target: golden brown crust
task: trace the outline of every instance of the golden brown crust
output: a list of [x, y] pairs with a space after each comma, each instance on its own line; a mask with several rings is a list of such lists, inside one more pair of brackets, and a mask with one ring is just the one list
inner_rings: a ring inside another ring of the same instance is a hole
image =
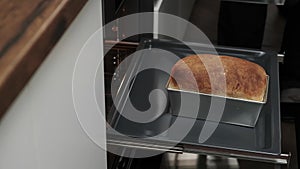
[[[234, 57], [226, 56], [219, 56], [207, 54], [200, 54], [198, 55], [191, 55], [184, 58], [180, 60], [173, 66], [169, 83], [170, 88], [185, 90], [209, 94], [228, 96], [237, 98], [253, 100], [258, 101], [263, 101], [265, 93], [267, 86], [267, 75], [264, 69], [260, 66], [252, 62], [242, 59]], [[226, 84], [226, 93], [225, 88], [224, 84]]]

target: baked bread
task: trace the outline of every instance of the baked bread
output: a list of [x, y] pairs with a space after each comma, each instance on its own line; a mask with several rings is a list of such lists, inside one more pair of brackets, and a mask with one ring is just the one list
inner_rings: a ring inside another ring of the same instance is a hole
[[[219, 56], [208, 54], [201, 54], [197, 55], [191, 55], [184, 58], [178, 61], [173, 67], [171, 71], [171, 75], [169, 81], [169, 88], [178, 89], [188, 91], [198, 92], [202, 93], [226, 96], [243, 99], [258, 101], [263, 101], [264, 97], [267, 87], [267, 75], [265, 71], [262, 67], [255, 63], [242, 59], [234, 57], [226, 56]], [[226, 92], [224, 85], [226, 82]], [[213, 85], [213, 91], [211, 83]]]

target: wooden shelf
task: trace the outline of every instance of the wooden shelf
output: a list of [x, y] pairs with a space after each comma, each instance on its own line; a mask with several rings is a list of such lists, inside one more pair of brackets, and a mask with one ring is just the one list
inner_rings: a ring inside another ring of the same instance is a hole
[[0, 79], [0, 117], [3, 115], [13, 101], [45, 58], [70, 24], [77, 15], [87, 1], [88, 0], [33, 0], [29, 1], [11, 0], [2, 0], [0, 3]]

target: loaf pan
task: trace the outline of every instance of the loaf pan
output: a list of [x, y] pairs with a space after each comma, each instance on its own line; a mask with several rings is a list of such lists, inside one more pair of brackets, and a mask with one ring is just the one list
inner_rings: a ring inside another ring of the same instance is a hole
[[[170, 106], [172, 115], [206, 120], [244, 126], [251, 127], [255, 127], [256, 123], [258, 119], [263, 106], [267, 102], [268, 88], [269, 78], [267, 75], [267, 85], [263, 101], [257, 101], [238, 98], [228, 97], [208, 94], [197, 92], [188, 91], [175, 89], [169, 87], [169, 80], [166, 86], [170, 103]], [[211, 106], [218, 106], [217, 110], [221, 110], [218, 112], [210, 112], [213, 113], [217, 113], [220, 115], [214, 115], [207, 118], [209, 110]], [[190, 112], [192, 106], [193, 110], [198, 109], [198, 111], [195, 116], [195, 112]], [[214, 98], [214, 102], [211, 102], [213, 96]], [[186, 100], [182, 102], [181, 99]]]

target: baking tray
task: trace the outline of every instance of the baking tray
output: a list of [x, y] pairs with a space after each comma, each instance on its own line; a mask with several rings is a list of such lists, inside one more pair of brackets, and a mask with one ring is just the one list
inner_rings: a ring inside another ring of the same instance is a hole
[[[235, 151], [235, 153], [229, 153], [226, 155], [244, 159], [246, 153], [251, 159], [261, 161], [270, 162], [261, 156], [271, 155], [275, 159], [274, 161], [280, 163], [276, 158], [281, 158], [281, 136], [279, 100], [279, 84], [277, 56], [276, 53], [243, 49], [223, 47], [216, 47], [218, 54], [234, 56], [251, 60], [265, 68], [266, 72], [269, 76], [269, 89], [267, 103], [263, 106], [255, 127], [253, 128], [235, 125], [220, 123], [210, 138], [204, 142], [199, 142], [200, 132], [206, 124], [205, 120], [173, 116], [170, 112], [169, 103], [165, 106], [163, 114], [155, 120], [149, 123], [139, 123], [129, 120], [120, 114], [127, 111], [126, 106], [129, 100], [136, 108], [141, 110], [149, 108], [148, 96], [150, 91], [154, 89], [161, 89], [166, 95], [167, 93], [165, 86], [169, 78], [168, 74], [155, 69], [141, 72], [134, 79], [134, 81], [127, 82], [133, 72], [138, 70], [141, 64], [147, 64], [151, 58], [149, 54], [153, 48], [157, 48], [169, 51], [181, 57], [192, 54], [190, 46], [199, 53], [209, 53], [210, 49], [207, 49], [206, 45], [190, 43], [188, 47], [181, 43], [158, 40], [149, 40], [140, 43], [138, 50], [147, 49], [147, 51], [132, 62], [124, 78], [118, 94], [120, 102], [116, 106], [124, 105], [120, 113], [113, 107], [108, 117], [108, 121], [110, 125], [121, 134], [117, 134], [108, 130], [107, 133], [107, 138], [115, 141], [122, 140], [122, 134], [135, 138], [145, 139], [151, 143], [160, 144], [179, 142], [179, 146], [183, 148], [183, 152], [194, 152], [199, 153], [204, 152], [208, 149], [221, 150], [220, 152], [225, 152]], [[189, 122], [194, 124], [191, 130], [182, 140], [178, 140], [175, 133], [169, 132], [156, 138], [152, 137], [164, 132], [173, 124], [175, 120], [180, 123], [183, 129]], [[163, 56], [156, 61], [163, 63], [171, 68], [176, 63], [176, 59], [169, 63], [168, 58]], [[122, 89], [130, 87], [130, 96], [124, 96]], [[161, 98], [156, 99], [161, 101]], [[160, 105], [160, 102], [155, 103]], [[130, 142], [134, 142], [135, 139]]]
[[[167, 82], [166, 87], [168, 91], [168, 95], [170, 103], [171, 112], [173, 115], [192, 118], [197, 118], [217, 122], [221, 122], [231, 124], [244, 126], [251, 127], [255, 126], [263, 106], [267, 101], [269, 77], [267, 75], [267, 85], [263, 101], [255, 101], [251, 100], [228, 97], [221, 96], [189, 91], [174, 89], [169, 87], [169, 81]], [[210, 119], [207, 119], [209, 110], [212, 105], [210, 104], [213, 98], [215, 103], [225, 101], [224, 106], [224, 110], [220, 109], [223, 113], [221, 118], [219, 120], [218, 116], [211, 116]], [[199, 103], [198, 114], [195, 117], [195, 113], [189, 111], [190, 107], [196, 104], [195, 101]], [[187, 100], [186, 102], [181, 102], [182, 99]]]

